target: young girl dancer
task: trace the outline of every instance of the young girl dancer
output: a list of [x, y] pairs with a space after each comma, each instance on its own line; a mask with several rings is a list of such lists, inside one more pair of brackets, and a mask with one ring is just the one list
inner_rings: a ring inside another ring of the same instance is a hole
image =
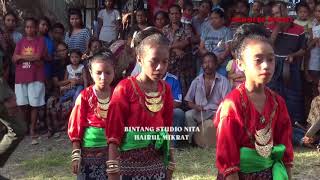
[[[136, 47], [137, 59], [142, 69], [141, 73], [134, 77], [130, 77], [121, 81], [116, 87], [110, 103], [107, 126], [106, 131], [108, 139], [109, 149], [109, 159], [106, 163], [108, 176], [111, 180], [117, 179], [121, 176], [123, 180], [140, 179], [170, 179], [175, 166], [173, 155], [173, 149], [169, 148], [170, 144], [168, 140], [164, 139], [168, 132], [161, 130], [157, 131], [157, 128], [172, 126], [173, 120], [173, 100], [170, 88], [162, 79], [167, 69], [169, 57], [169, 42], [158, 29], [150, 27], [143, 30], [137, 33], [134, 39], [135, 44], [140, 44]], [[156, 139], [145, 137], [145, 135], [156, 135]], [[143, 128], [144, 130], [133, 131], [129, 128]], [[137, 140], [137, 135], [142, 138]]]
[[107, 159], [107, 143], [105, 133], [105, 127], [109, 103], [112, 93], [112, 89], [110, 85], [113, 80], [114, 74], [114, 70], [112, 62], [113, 60], [111, 52], [106, 53], [93, 56], [89, 64], [91, 77], [94, 81], [94, 85], [88, 87], [81, 92], [77, 99], [69, 120], [68, 131], [69, 138], [72, 142], [73, 151], [72, 152], [72, 167], [73, 173], [78, 175], [78, 179], [93, 179], [91, 180], [100, 179], [107, 179], [105, 171], [105, 162]]
[[214, 121], [217, 133], [216, 165], [219, 171], [218, 180], [225, 179], [229, 180], [238, 179], [245, 179], [266, 180], [277, 179], [282, 180], [291, 178], [291, 169], [293, 161], [292, 132], [291, 122], [288, 113], [285, 102], [279, 95], [267, 88], [266, 84], [271, 80], [275, 67], [275, 54], [266, 32], [264, 28], [255, 24], [246, 24], [239, 27], [234, 36], [233, 42], [236, 48], [236, 56], [240, 69], [244, 71], [246, 80], [229, 94], [222, 103], [219, 108]]

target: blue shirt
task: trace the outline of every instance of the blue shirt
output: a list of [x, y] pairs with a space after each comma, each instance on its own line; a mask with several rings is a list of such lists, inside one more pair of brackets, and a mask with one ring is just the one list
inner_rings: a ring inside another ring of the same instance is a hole
[[[52, 39], [47, 35], [44, 36], [47, 49], [47, 51], [48, 55], [52, 58], [54, 54], [54, 43]], [[50, 61], [45, 61], [45, 75], [47, 79], [51, 79], [52, 77], [52, 62]]]
[[182, 90], [181, 85], [178, 79], [175, 75], [172, 74], [167, 72], [164, 78], [162, 79], [164, 80], [169, 84], [171, 88], [172, 94], [174, 101], [178, 102], [182, 102]]
[[46, 42], [47, 49], [49, 56], [51, 56], [52, 57], [54, 53], [55, 49], [54, 47], [54, 43], [52, 39], [47, 35], [43, 37], [45, 37], [45, 44]]

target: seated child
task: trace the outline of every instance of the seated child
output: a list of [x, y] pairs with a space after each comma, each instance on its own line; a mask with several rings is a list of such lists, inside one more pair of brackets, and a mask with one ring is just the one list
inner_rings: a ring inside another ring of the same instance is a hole
[[[311, 107], [308, 117], [307, 121], [309, 125], [310, 126], [302, 140], [305, 146], [314, 147], [313, 145], [319, 144], [320, 142], [320, 138], [319, 134], [320, 130], [320, 95], [318, 95], [312, 100]], [[318, 90], [320, 93], [320, 80], [318, 83]]]
[[185, 3], [183, 9], [183, 13], [181, 19], [181, 23], [191, 25], [192, 18], [193, 12], [193, 4], [191, 3]]
[[236, 60], [230, 60], [227, 65], [226, 69], [228, 73], [228, 78], [230, 82], [231, 86], [232, 84], [232, 89], [233, 89], [243, 82], [245, 81], [245, 77], [244, 73], [240, 70], [237, 64]]
[[60, 98], [59, 102], [60, 104], [69, 100], [69, 99], [73, 99], [73, 105], [77, 97], [84, 88], [84, 85], [86, 81], [86, 72], [84, 66], [85, 65], [80, 64], [80, 62], [82, 54], [79, 50], [71, 50], [70, 55], [70, 60], [71, 64], [70, 64], [66, 67], [66, 71], [64, 80], [68, 80], [70, 82], [64, 86], [60, 87], [60, 90], [62, 95]]

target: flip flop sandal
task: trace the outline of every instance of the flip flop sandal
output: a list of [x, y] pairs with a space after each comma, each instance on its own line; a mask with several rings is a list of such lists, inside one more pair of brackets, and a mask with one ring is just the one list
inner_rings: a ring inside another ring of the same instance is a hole
[[61, 136], [60, 132], [58, 132], [54, 134], [53, 137], [55, 138], [59, 138]]
[[40, 143], [36, 140], [36, 139], [32, 139], [31, 144], [32, 145], [36, 145]]

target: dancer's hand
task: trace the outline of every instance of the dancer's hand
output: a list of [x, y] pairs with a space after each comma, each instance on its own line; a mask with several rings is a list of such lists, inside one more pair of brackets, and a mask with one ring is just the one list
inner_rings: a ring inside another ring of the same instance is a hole
[[75, 160], [73, 161], [72, 162], [72, 170], [73, 174], [77, 175], [79, 172], [80, 165], [80, 161], [79, 160]]

